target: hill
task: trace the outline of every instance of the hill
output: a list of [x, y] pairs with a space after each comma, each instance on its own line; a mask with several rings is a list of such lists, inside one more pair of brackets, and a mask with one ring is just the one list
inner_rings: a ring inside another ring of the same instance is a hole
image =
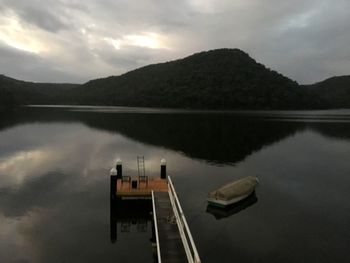
[[45, 83], [41, 83], [29, 82], [18, 80], [2, 75], [0, 75], [0, 107], [8, 107], [16, 105], [35, 104], [58, 104], [62, 103], [70, 98], [72, 89], [80, 85], [74, 84], [65, 84]]
[[135, 106], [177, 108], [210, 109], [312, 109], [350, 107], [349, 86], [350, 76], [336, 77], [316, 84], [301, 86], [296, 82], [258, 63], [246, 53], [238, 49], [219, 49], [197, 53], [185, 58], [173, 61], [146, 66], [126, 73], [122, 75], [93, 80], [81, 85], [69, 84], [36, 83], [17, 80], [0, 75], [0, 108], [18, 104], [61, 104], [94, 105]]
[[297, 83], [258, 63], [241, 50], [235, 49], [219, 49], [206, 52], [201, 52], [179, 60], [159, 64], [151, 65], [132, 71], [120, 76], [90, 81], [77, 89], [76, 93], [81, 95], [78, 99], [78, 103], [111, 105], [183, 108], [226, 109], [267, 109], [300, 108], [305, 105], [303, 94]]
[[330, 78], [318, 83], [310, 85], [303, 86], [310, 92], [313, 97], [319, 98], [320, 103], [327, 108], [350, 108], [350, 76], [339, 76]]

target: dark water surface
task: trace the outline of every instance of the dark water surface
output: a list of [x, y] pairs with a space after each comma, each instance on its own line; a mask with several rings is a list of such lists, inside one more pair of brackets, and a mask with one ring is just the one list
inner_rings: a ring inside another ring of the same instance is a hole
[[[153, 262], [151, 241], [152, 233], [151, 218], [138, 207], [124, 214], [124, 218], [115, 218], [112, 210], [112, 222], [116, 221], [116, 242], [112, 243], [110, 233], [109, 172], [117, 157], [123, 160], [124, 173], [133, 175], [137, 174], [136, 155], [145, 155], [146, 173], [158, 176], [160, 159], [165, 158], [203, 262], [350, 262], [349, 246], [350, 242], [350, 110], [302, 112], [223, 112], [219, 113], [123, 108], [26, 108], [9, 113], [0, 114], [0, 262]], [[256, 176], [261, 180], [255, 196], [240, 207], [227, 211], [207, 210], [206, 197], [207, 193], [225, 183], [249, 175]]]

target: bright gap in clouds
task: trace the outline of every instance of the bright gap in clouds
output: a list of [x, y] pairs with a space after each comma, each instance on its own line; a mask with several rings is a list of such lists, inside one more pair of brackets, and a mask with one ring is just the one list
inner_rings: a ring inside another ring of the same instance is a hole
[[18, 18], [10, 16], [12, 17], [2, 17], [0, 23], [0, 41], [5, 43], [7, 45], [20, 50], [28, 52], [37, 54], [43, 50], [43, 46], [40, 42], [35, 39], [29, 30], [25, 30], [17, 19]]
[[133, 46], [146, 48], [155, 49], [165, 48], [164, 43], [159, 35], [155, 33], [146, 33], [142, 34], [136, 34], [126, 35], [124, 36], [120, 39], [116, 39], [108, 37], [104, 38], [104, 39], [108, 44], [112, 45], [115, 49], [119, 50], [120, 49], [124, 46]]
[[148, 34], [140, 35], [129, 35], [125, 36], [125, 40], [131, 45], [136, 46], [150, 48], [154, 49], [161, 48], [161, 44], [158, 35], [154, 33], [146, 33]]

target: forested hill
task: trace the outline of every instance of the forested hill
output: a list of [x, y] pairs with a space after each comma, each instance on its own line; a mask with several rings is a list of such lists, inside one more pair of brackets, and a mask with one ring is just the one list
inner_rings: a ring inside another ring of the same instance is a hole
[[74, 84], [65, 84], [45, 83], [41, 83], [29, 82], [18, 80], [2, 75], [0, 75], [0, 107], [9, 107], [14, 105], [35, 104], [59, 104], [71, 99], [71, 93], [73, 89], [80, 85]]
[[182, 59], [143, 67], [118, 76], [114, 76], [90, 81], [82, 85], [66, 84], [52, 84], [25, 82], [9, 78], [4, 76], [0, 76], [0, 105], [23, 104], [69, 104], [92, 105], [139, 106], [179, 108], [214, 109], [302, 109], [315, 108], [338, 107], [338, 103], [344, 104], [345, 98], [339, 99], [337, 93], [342, 95], [348, 90], [348, 86], [340, 87], [344, 92], [334, 92], [334, 97], [327, 97], [328, 88], [321, 86], [322, 94], [318, 95], [318, 84], [310, 86], [301, 86], [294, 81], [258, 63], [247, 54], [239, 49], [219, 49], [210, 51], [198, 53]]
[[300, 88], [297, 83], [257, 63], [245, 53], [237, 49], [219, 49], [200, 53], [175, 61], [147, 66], [127, 73], [117, 77], [112, 77], [90, 81], [76, 90], [77, 94], [82, 94], [78, 103], [136, 106], [174, 107], [191, 108], [228, 109], [235, 108], [252, 109], [287, 108], [298, 108], [303, 106], [303, 98]]
[[350, 108], [350, 76], [340, 76], [336, 77], [333, 77], [312, 85], [305, 85], [304, 88], [308, 89], [313, 95], [313, 96], [317, 97], [321, 100], [323, 105], [327, 108]]

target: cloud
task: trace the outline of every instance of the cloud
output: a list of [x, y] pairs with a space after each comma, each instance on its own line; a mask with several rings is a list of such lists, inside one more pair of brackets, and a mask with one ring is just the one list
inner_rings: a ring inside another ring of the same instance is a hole
[[[17, 50], [12, 52], [17, 54], [19, 50], [35, 53], [27, 57], [28, 65], [23, 69], [15, 58], [8, 57], [8, 68], [3, 73], [24, 79], [40, 81], [84, 82], [92, 78], [121, 74], [129, 70], [152, 63], [162, 62], [186, 56], [199, 51], [225, 47], [243, 49], [260, 62], [302, 83], [318, 81], [333, 75], [349, 74], [348, 70], [350, 61], [344, 54], [349, 54], [350, 28], [346, 27], [350, 22], [350, 18], [347, 13], [350, 7], [350, 2], [343, 0], [337, 1], [336, 6], [332, 0], [317, 1], [309, 0], [284, 1], [270, 0], [233, 1], [195, 0], [164, 1], [148, 0], [143, 1], [111, 0], [87, 0], [83, 2], [75, 0], [34, 0], [29, 2], [24, 0], [0, 0], [0, 44]], [[44, 61], [46, 70], [51, 74], [38, 74], [37, 61]]]
[[69, 29], [69, 24], [64, 20], [68, 20], [64, 16], [66, 12], [64, 7], [60, 1], [45, 1], [35, 0], [31, 1], [19, 0], [15, 1], [7, 0], [2, 0], [3, 12], [12, 13], [19, 17], [23, 24], [27, 24], [36, 26], [45, 30], [56, 33], [60, 30], [65, 29]]
[[85, 77], [73, 71], [62, 69], [49, 58], [42, 57], [31, 53], [7, 46], [0, 44], [0, 56], [1, 58], [0, 63], [1, 73], [12, 77], [29, 81], [56, 82], [71, 82], [78, 83], [84, 81]]

